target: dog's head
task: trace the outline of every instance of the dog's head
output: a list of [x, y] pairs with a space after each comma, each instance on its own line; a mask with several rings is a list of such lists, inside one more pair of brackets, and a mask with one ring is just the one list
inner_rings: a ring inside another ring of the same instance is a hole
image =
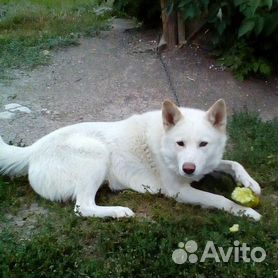
[[226, 141], [226, 106], [224, 100], [220, 99], [212, 105], [208, 111], [203, 111], [195, 109], [185, 108], [178, 108], [175, 104], [168, 100], [164, 101], [162, 108], [162, 115], [164, 130], [164, 135], [162, 136], [161, 147], [162, 155], [166, 163], [167, 167], [175, 171], [178, 175], [183, 176], [190, 180], [199, 180], [204, 175], [214, 170], [219, 163], [223, 155]]

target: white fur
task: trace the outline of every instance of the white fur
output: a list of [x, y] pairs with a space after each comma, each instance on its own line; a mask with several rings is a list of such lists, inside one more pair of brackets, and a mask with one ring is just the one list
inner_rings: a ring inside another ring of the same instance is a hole
[[[177, 201], [200, 205], [204, 207], [223, 209], [237, 215], [247, 215], [259, 221], [261, 215], [252, 209], [240, 206], [222, 196], [194, 189], [189, 185], [192, 181], [201, 179], [204, 175], [216, 169], [226, 172], [232, 175], [245, 186], [250, 187], [259, 194], [261, 187], [249, 176], [241, 165], [235, 162], [221, 160], [224, 151], [226, 140], [225, 130], [226, 120], [225, 102], [220, 100], [207, 112], [195, 109], [183, 108], [178, 108], [169, 101], [163, 103], [163, 118], [161, 111], [155, 111], [133, 116], [123, 121], [109, 122], [81, 123], [59, 129], [45, 136], [30, 146], [24, 148], [9, 146], [0, 139], [0, 171], [5, 174], [14, 175], [28, 175], [31, 186], [40, 195], [51, 200], [65, 200], [70, 198], [76, 200], [75, 212], [83, 216], [110, 217], [127, 217], [135, 215], [129, 208], [116, 206], [112, 207], [98, 206], [95, 202], [95, 194], [104, 180], [109, 180], [110, 187], [114, 190], [130, 189], [140, 192], [149, 192], [154, 193], [161, 192], [167, 196], [176, 198]], [[185, 174], [183, 170], [183, 163], [192, 163], [196, 165], [196, 171], [191, 175]], [[186, 143], [184, 147], [178, 146], [176, 142], [181, 140]], [[198, 146], [203, 141], [208, 142], [207, 146], [203, 147]]]

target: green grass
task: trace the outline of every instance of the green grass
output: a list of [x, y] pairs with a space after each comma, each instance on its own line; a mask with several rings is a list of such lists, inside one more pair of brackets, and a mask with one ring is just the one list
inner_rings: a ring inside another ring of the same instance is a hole
[[277, 155], [278, 141], [277, 137], [278, 128], [277, 119], [269, 122], [263, 123], [257, 114], [251, 113], [247, 114], [243, 113], [234, 116], [231, 120], [229, 126], [231, 130], [230, 137], [232, 144], [229, 149], [228, 155], [230, 159], [240, 161], [244, 164], [247, 169], [253, 170], [253, 176], [260, 181], [263, 186], [271, 184], [274, 186], [277, 181]]
[[0, 80], [11, 76], [9, 71], [12, 69], [31, 69], [39, 65], [43, 65], [49, 63], [51, 55], [46, 51], [78, 44], [80, 36], [92, 36], [107, 27], [108, 14], [96, 15], [95, 9], [100, 6], [97, 0], [7, 0], [0, 0]]
[[[255, 222], [247, 218], [236, 217], [222, 211], [208, 210], [179, 203], [159, 195], [155, 196], [128, 191], [113, 194], [105, 186], [98, 195], [98, 203], [108, 205], [121, 205], [128, 206], [136, 212], [137, 216], [133, 219], [122, 219], [118, 220], [108, 219], [82, 218], [74, 215], [72, 202], [61, 204], [44, 200], [32, 191], [26, 179], [18, 179], [13, 181], [2, 177], [0, 186], [0, 277], [268, 277], [277, 277], [277, 189], [275, 185], [277, 181], [277, 121], [263, 122], [255, 115], [239, 114], [232, 118], [229, 125], [230, 137], [229, 147], [226, 158], [238, 159], [263, 186], [262, 204], [258, 209], [263, 216], [261, 222]], [[212, 260], [196, 264], [185, 263], [181, 265], [176, 264], [171, 260], [172, 253], [177, 247], [179, 242], [185, 242], [193, 239], [200, 245], [196, 254], [200, 257], [207, 240], [213, 240], [216, 245], [225, 248], [232, 246], [235, 240], [246, 243], [252, 248], [259, 246], [264, 248], [268, 254], [262, 263], [235, 263], [232, 258], [228, 263], [217, 263]], [[198, 187], [229, 196], [235, 185], [230, 177], [224, 175], [217, 178], [208, 176]], [[34, 202], [48, 210], [48, 214], [28, 215], [24, 214]], [[230, 234], [229, 229], [236, 222], [241, 227], [238, 233]], [[23, 219], [26, 223], [22, 226], [16, 225], [17, 221]]]

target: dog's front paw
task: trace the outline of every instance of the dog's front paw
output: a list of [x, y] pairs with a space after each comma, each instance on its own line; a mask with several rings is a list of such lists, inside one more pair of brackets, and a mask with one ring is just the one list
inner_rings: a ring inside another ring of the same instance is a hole
[[258, 213], [258, 212], [251, 208], [248, 208], [244, 210], [242, 215], [244, 215], [252, 218], [256, 221], [259, 221], [260, 220], [262, 215]]
[[261, 188], [259, 184], [252, 178], [250, 176], [242, 179], [241, 178], [241, 183], [245, 186], [243, 187], [247, 187], [251, 189], [252, 189], [252, 190], [255, 194], [260, 195], [261, 193]]
[[253, 209], [248, 207], [244, 207], [234, 203], [230, 211], [233, 214], [237, 216], [247, 216], [255, 220], [255, 221], [259, 221], [261, 218], [261, 214], [260, 214], [256, 211]]
[[255, 194], [259, 195], [261, 194], [261, 190], [260, 186], [246, 171], [243, 166], [236, 162], [233, 162], [233, 169], [235, 173], [235, 177], [237, 182], [240, 182], [243, 186], [251, 189]]

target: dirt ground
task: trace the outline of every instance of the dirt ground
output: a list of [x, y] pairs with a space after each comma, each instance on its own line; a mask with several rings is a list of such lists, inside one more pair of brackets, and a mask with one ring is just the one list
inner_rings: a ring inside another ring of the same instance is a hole
[[140, 113], [153, 109], [159, 109], [164, 98], [175, 100], [175, 93], [181, 105], [204, 109], [209, 107], [213, 102], [220, 98], [225, 98], [230, 113], [241, 110], [258, 111], [265, 120], [278, 116], [278, 82], [275, 78], [271, 81], [257, 80], [250, 80], [243, 82], [235, 80], [231, 73], [218, 66], [215, 60], [209, 58], [207, 53], [196, 45], [186, 47], [168, 52], [163, 52], [160, 57], [155, 51], [158, 37], [155, 31], [147, 31], [129, 30], [131, 26], [129, 22], [115, 19], [112, 30], [103, 32], [98, 37], [82, 39], [79, 46], [51, 53], [53, 63], [48, 66], [42, 66], [30, 72], [16, 71], [17, 78], [9, 84], [0, 84], [0, 133], [6, 141], [17, 143], [28, 144], [59, 127], [79, 122], [90, 121], [110, 121], [119, 120], [135, 113]]

